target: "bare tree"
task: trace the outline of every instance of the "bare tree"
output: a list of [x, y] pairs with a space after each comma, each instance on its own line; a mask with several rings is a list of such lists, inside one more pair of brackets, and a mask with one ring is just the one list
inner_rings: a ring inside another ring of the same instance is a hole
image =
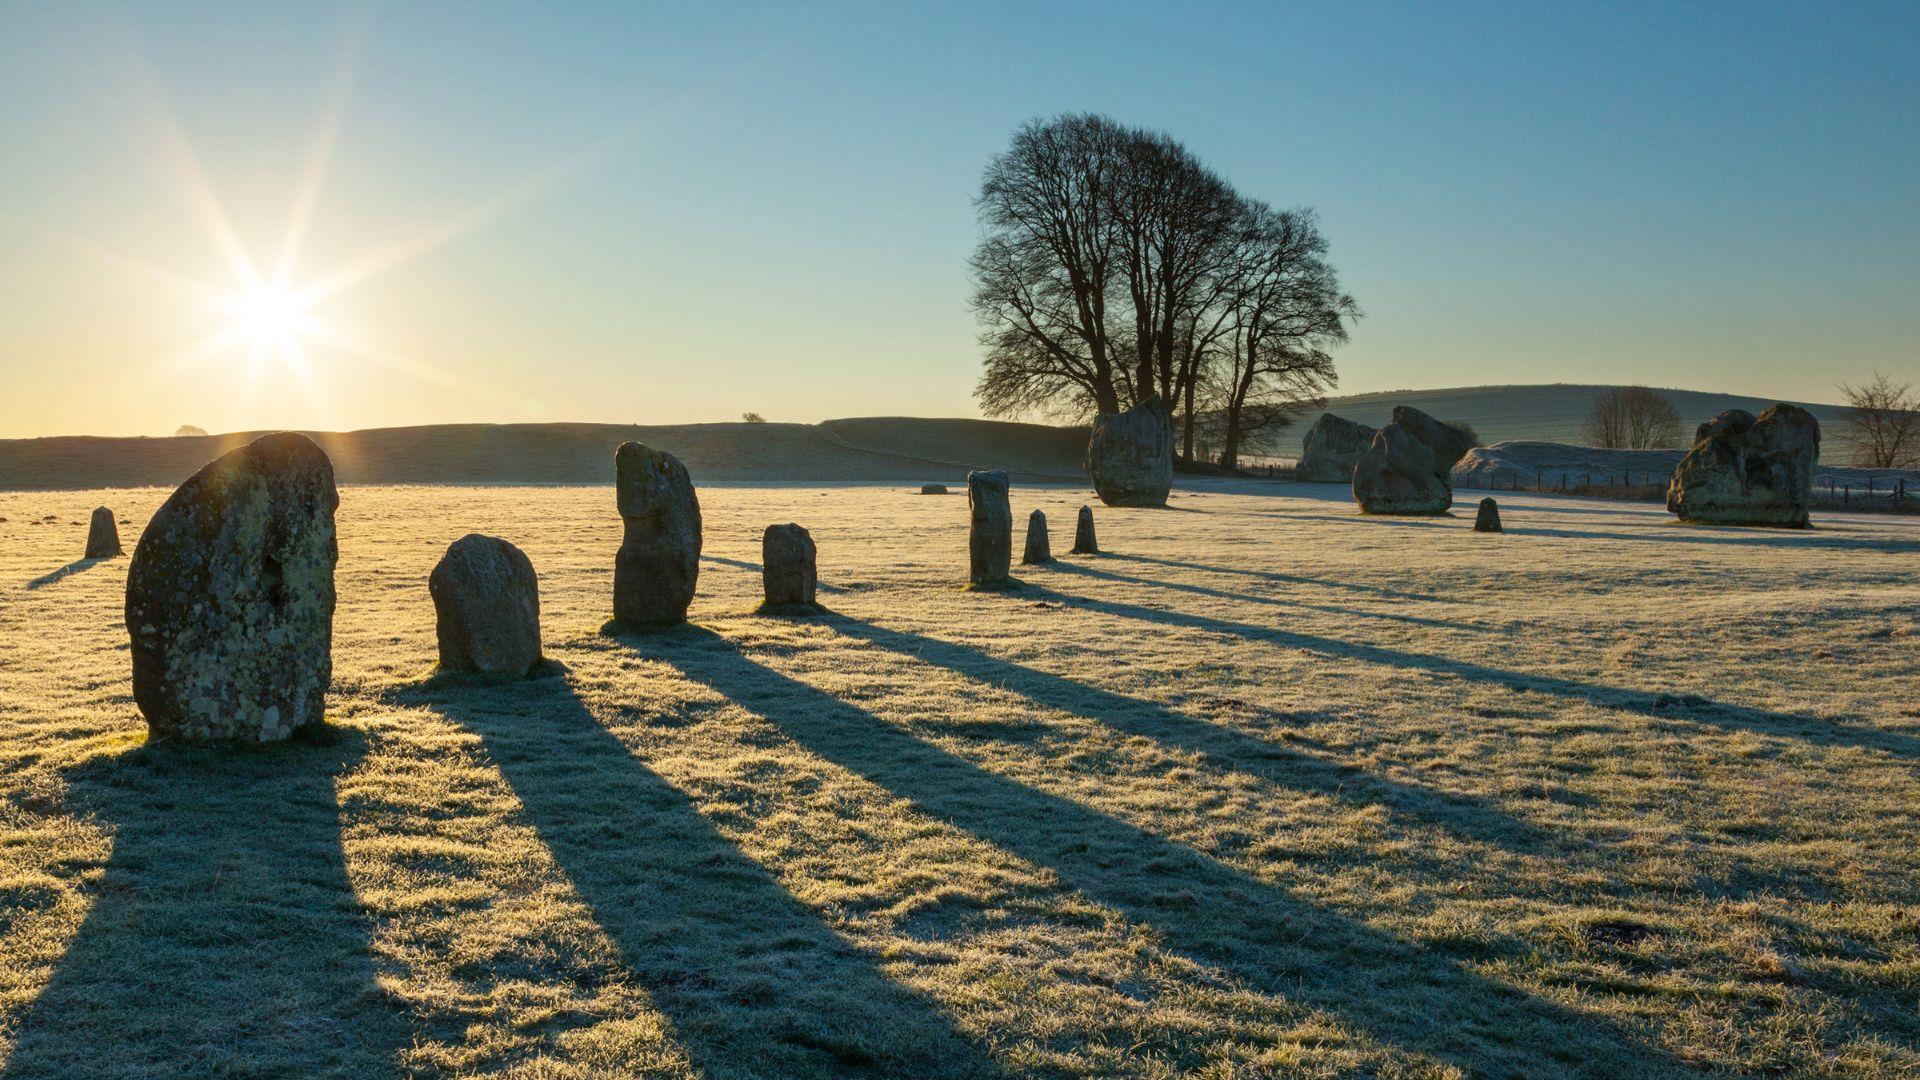
[[209, 433], [203, 428], [190, 424], [183, 424], [178, 427], [174, 433], [174, 437], [206, 436]]
[[1596, 398], [1586, 425], [1587, 438], [1591, 446], [1608, 449], [1659, 449], [1674, 448], [1681, 445], [1683, 428], [1678, 412], [1669, 400], [1647, 387], [1635, 385], [1609, 390]]
[[1909, 383], [1896, 383], [1888, 376], [1877, 372], [1872, 380], [1856, 387], [1843, 383], [1838, 386], [1849, 402], [1837, 438], [1851, 448], [1850, 461], [1855, 465], [1879, 468], [1920, 468], [1920, 394]]

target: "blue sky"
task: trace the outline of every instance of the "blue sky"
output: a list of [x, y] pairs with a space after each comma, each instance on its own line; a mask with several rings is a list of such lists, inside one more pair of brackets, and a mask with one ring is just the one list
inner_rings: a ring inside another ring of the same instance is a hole
[[[1015, 126], [1032, 116], [1089, 109], [1173, 133], [1250, 195], [1319, 210], [1343, 279], [1368, 314], [1339, 356], [1343, 391], [1519, 382], [1626, 381], [1817, 400], [1877, 370], [1920, 380], [1920, 5], [964, 5], [565, 6], [489, 4], [96, 6], [4, 4], [0, 51], [0, 369], [17, 392], [0, 403], [0, 435], [377, 425], [465, 420], [700, 421], [757, 411], [791, 421], [871, 414], [971, 415], [979, 357], [965, 279], [978, 174]], [[301, 340], [297, 363], [234, 343], [194, 350], [236, 317], [176, 279], [244, 293], [204, 208], [215, 204], [251, 263], [272, 265], [307, 178], [318, 176], [293, 285], [387, 254], [310, 314], [352, 342]], [[309, 168], [330, 101], [337, 119], [323, 171]]]

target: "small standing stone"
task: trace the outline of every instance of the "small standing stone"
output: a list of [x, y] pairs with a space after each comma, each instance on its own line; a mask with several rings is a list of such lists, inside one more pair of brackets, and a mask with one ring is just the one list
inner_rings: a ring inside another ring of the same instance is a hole
[[527, 674], [541, 660], [538, 579], [529, 558], [514, 545], [496, 537], [470, 534], [452, 543], [429, 577], [429, 589], [435, 607], [441, 667], [450, 669], [516, 676]]
[[624, 538], [616, 558], [614, 581], [614, 614], [619, 621], [637, 626], [682, 623], [696, 588], [702, 539], [700, 508], [686, 468], [672, 455], [633, 441], [621, 445], [616, 452], [617, 505], [624, 524]]
[[992, 587], [1007, 584], [1010, 574], [1011, 552], [1011, 514], [1009, 502], [1009, 476], [1004, 470], [976, 470], [968, 474], [968, 490], [971, 522], [969, 539], [970, 561], [970, 582], [977, 587]]
[[1096, 539], [1093, 511], [1089, 505], [1083, 505], [1078, 513], [1074, 544], [1070, 554], [1093, 555], [1100, 554]]
[[807, 529], [796, 523], [769, 525], [764, 531], [762, 549], [763, 582], [766, 606], [771, 609], [792, 609], [815, 608], [817, 583], [816, 547]]
[[93, 510], [84, 557], [88, 559], [98, 559], [118, 557], [123, 553], [119, 538], [115, 516], [110, 508], [100, 507]]
[[1028, 523], [1022, 560], [1022, 565], [1038, 565], [1052, 562], [1046, 517], [1043, 512], [1036, 509], [1030, 515]]
[[1485, 497], [1480, 501], [1473, 531], [1484, 533], [1495, 533], [1503, 531], [1496, 500], [1491, 497]]
[[948, 494], [948, 490], [944, 484], [930, 483], [921, 485], [919, 493], [923, 495], [943, 495]]

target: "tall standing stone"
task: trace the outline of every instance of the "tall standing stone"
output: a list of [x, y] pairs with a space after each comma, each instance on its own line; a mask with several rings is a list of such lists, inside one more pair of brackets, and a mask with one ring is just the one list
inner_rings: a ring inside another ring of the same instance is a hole
[[702, 540], [700, 508], [686, 468], [671, 454], [629, 441], [616, 450], [617, 506], [624, 523], [624, 539], [616, 557], [614, 581], [614, 612], [617, 620], [634, 625], [658, 625], [682, 622], [695, 593]]
[[429, 577], [429, 591], [435, 607], [440, 663], [443, 668], [513, 676], [525, 675], [542, 659], [538, 577], [530, 560], [519, 548], [504, 539], [472, 533], [452, 543]]
[[1394, 408], [1390, 423], [1376, 432], [1370, 447], [1355, 466], [1352, 478], [1353, 494], [1362, 511], [1369, 514], [1408, 515], [1434, 515], [1446, 513], [1452, 505], [1451, 467], [1471, 449], [1471, 439], [1463, 432], [1411, 407], [1399, 406]]
[[1100, 413], [1094, 421], [1087, 456], [1087, 472], [1098, 497], [1106, 504], [1116, 506], [1165, 506], [1172, 482], [1173, 422], [1165, 402], [1156, 396], [1131, 409], [1117, 413]]
[[92, 513], [84, 557], [88, 560], [119, 557], [123, 552], [117, 529], [117, 522], [111, 509], [99, 506]]
[[796, 523], [769, 525], [763, 533], [762, 552], [763, 583], [766, 608], [778, 610], [797, 610], [817, 608], [816, 594], [817, 586], [816, 547], [807, 529]]
[[1052, 562], [1046, 517], [1041, 510], [1037, 509], [1031, 512], [1028, 523], [1022, 560], [1022, 565], [1039, 565]]
[[1742, 410], [1729, 410], [1698, 427], [1695, 442], [1673, 473], [1667, 493], [1667, 508], [1685, 521], [1806, 528], [1813, 473], [1817, 466], [1821, 433], [1817, 419], [1805, 409], [1779, 402], [1756, 417]]
[[1355, 466], [1370, 446], [1377, 429], [1324, 412], [1303, 437], [1302, 454], [1295, 467], [1295, 478], [1301, 481], [1323, 483], [1352, 483]]
[[1099, 553], [1096, 537], [1093, 511], [1090, 506], [1083, 505], [1078, 512], [1074, 542], [1070, 554], [1094, 555]]
[[176, 490], [145, 528], [129, 566], [124, 617], [131, 637], [134, 697], [155, 739], [273, 741], [322, 719], [331, 676], [330, 652], [337, 554], [334, 520], [338, 497], [330, 461], [320, 448], [297, 432], [267, 435], [208, 464]]
[[977, 587], [992, 587], [1006, 584], [1009, 580], [1011, 557], [1011, 518], [1008, 474], [1002, 470], [975, 470], [968, 474], [968, 489], [970, 512], [970, 582]]
[[1497, 533], [1503, 530], [1496, 500], [1491, 497], [1485, 497], [1480, 501], [1474, 525], [1474, 531], [1484, 533]]

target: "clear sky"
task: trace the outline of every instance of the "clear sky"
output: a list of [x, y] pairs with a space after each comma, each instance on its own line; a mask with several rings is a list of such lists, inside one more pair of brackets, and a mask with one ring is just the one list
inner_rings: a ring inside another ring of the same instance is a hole
[[[1817, 400], [1877, 369], [1920, 380], [1920, 4], [1173, 5], [712, 5], [89, 5], [0, 3], [0, 435], [168, 433], [185, 422], [216, 430], [553, 419], [651, 423], [735, 419], [744, 409], [801, 422], [851, 414], [971, 415], [979, 359], [964, 266], [977, 234], [971, 202], [984, 163], [1026, 118], [1084, 109], [1171, 131], [1249, 195], [1320, 209], [1335, 263], [1367, 314], [1339, 358], [1343, 391], [1502, 383], [1623, 381]], [[325, 293], [304, 313], [288, 297]]]

